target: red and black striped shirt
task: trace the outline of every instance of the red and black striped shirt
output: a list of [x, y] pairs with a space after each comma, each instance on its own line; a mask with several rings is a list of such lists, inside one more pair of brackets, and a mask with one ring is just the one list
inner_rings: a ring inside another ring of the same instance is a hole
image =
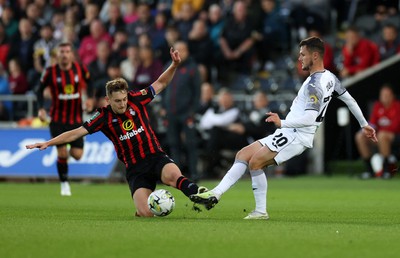
[[82, 90], [89, 86], [90, 75], [86, 67], [74, 61], [70, 70], [62, 70], [58, 64], [47, 68], [42, 76], [40, 87], [37, 93], [38, 104], [39, 108], [43, 108], [43, 92], [46, 87], [50, 88], [52, 103], [50, 110], [50, 116], [53, 122], [68, 124], [82, 124]]
[[146, 158], [149, 155], [157, 153], [164, 152], [161, 147], [157, 138], [153, 130], [150, 125], [150, 121], [146, 107], [146, 105], [154, 98], [155, 94], [152, 86], [139, 91], [129, 91], [128, 98], [127, 109], [124, 114], [117, 114], [113, 112], [110, 105], [106, 107], [98, 108], [92, 118], [84, 123], [83, 125], [90, 134], [101, 131], [113, 142], [118, 158], [125, 164], [127, 168]]

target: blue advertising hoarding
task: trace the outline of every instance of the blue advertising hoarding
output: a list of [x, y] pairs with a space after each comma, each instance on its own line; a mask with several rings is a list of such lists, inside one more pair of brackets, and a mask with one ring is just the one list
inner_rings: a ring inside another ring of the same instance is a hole
[[[0, 177], [58, 177], [56, 166], [57, 156], [57, 151], [55, 146], [42, 151], [35, 149], [29, 150], [25, 148], [26, 145], [45, 141], [51, 138], [48, 129], [0, 129]], [[84, 154], [78, 162], [72, 158], [68, 159], [69, 169], [69, 177], [74, 178], [105, 178], [109, 177], [117, 161], [117, 159], [113, 144], [101, 133], [85, 136]]]

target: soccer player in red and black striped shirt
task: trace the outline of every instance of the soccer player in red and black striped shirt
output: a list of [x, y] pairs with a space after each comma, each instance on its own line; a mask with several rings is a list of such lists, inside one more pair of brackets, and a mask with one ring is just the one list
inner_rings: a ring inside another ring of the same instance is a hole
[[[110, 105], [98, 109], [91, 119], [78, 128], [64, 133], [46, 142], [27, 145], [27, 149], [38, 148], [42, 150], [50, 146], [57, 145], [72, 141], [87, 134], [102, 131], [113, 143], [119, 159], [125, 163], [126, 167], [126, 177], [129, 185], [136, 209], [136, 215], [146, 217], [153, 216], [147, 205], [147, 199], [151, 192], [155, 190], [157, 181], [160, 180], [165, 184], [179, 189], [187, 196], [203, 191], [204, 187], [199, 187], [183, 175], [177, 166], [163, 151], [155, 134], [151, 127], [147, 110], [146, 105], [169, 84], [181, 60], [178, 51], [171, 49], [170, 53], [173, 62], [154, 83], [146, 88], [139, 91], [128, 91], [128, 87], [127, 82], [123, 79], [117, 79], [110, 81], [106, 84], [106, 99]], [[207, 209], [211, 208], [206, 205]]]
[[[37, 92], [37, 101], [39, 110], [38, 115], [41, 120], [45, 121], [47, 116], [46, 111], [43, 107], [44, 103], [43, 91], [48, 87], [50, 91], [52, 102], [50, 113], [51, 120], [50, 125], [50, 132], [52, 137], [56, 137], [64, 132], [80, 127], [82, 124], [82, 96], [86, 91], [89, 86], [90, 75], [86, 67], [74, 61], [72, 45], [67, 42], [58, 44], [57, 51], [57, 64], [47, 68], [42, 75], [40, 87]], [[67, 162], [69, 154], [77, 160], [82, 157], [84, 144], [83, 137], [70, 142], [71, 147], [69, 153], [65, 144], [57, 145], [57, 167], [59, 178], [61, 182], [61, 195], [67, 196], [71, 195], [70, 187], [68, 181], [68, 166]], [[91, 100], [86, 103], [88, 108], [91, 108]]]

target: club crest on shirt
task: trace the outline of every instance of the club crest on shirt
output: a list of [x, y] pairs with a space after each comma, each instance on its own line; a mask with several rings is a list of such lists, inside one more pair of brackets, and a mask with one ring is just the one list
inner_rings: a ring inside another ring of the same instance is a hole
[[143, 95], [147, 95], [147, 91], [145, 89], [141, 89], [143, 90], [140, 90], [141, 94]]
[[129, 113], [133, 116], [135, 116], [136, 113], [135, 112], [132, 108], [129, 108]]
[[318, 102], [318, 97], [315, 95], [310, 95], [309, 100], [309, 102], [314, 103], [314, 104]]

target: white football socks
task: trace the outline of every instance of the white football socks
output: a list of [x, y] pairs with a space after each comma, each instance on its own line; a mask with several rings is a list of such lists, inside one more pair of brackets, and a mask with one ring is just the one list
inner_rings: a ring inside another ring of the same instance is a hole
[[217, 199], [220, 199], [222, 194], [223, 194], [231, 187], [243, 176], [247, 169], [248, 165], [249, 164], [245, 161], [239, 160], [235, 160], [234, 164], [232, 166], [225, 175], [219, 184], [213, 189], [212, 188], [212, 192], [216, 195]]
[[262, 213], [266, 213], [267, 199], [267, 186], [268, 188], [267, 178], [263, 170], [259, 169], [260, 170], [254, 170], [250, 171], [250, 176], [251, 174], [253, 192], [255, 200], [255, 211]]

